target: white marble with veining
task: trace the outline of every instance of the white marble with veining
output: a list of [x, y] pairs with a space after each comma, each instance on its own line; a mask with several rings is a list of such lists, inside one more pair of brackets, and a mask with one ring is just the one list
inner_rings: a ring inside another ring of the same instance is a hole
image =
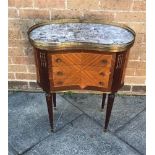
[[47, 43], [54, 43], [73, 42], [85, 42], [90, 43], [109, 44], [125, 44], [130, 42], [134, 40], [134, 35], [129, 31], [123, 28], [116, 26], [103, 24], [83, 23], [67, 23], [63, 24], [52, 24], [41, 26], [32, 30], [29, 35], [30, 39], [34, 40], [35, 41], [41, 41]]

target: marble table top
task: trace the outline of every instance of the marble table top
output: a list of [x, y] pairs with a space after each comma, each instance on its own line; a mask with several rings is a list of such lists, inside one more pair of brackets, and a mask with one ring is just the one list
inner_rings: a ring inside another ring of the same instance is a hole
[[74, 42], [82, 42], [90, 43], [107, 44], [111, 45], [112, 44], [125, 44], [130, 42], [134, 40], [134, 35], [129, 30], [116, 26], [105, 24], [84, 23], [71, 23], [55, 24], [51, 23], [53, 24], [44, 25], [36, 28], [31, 31], [29, 35], [30, 39], [34, 40], [35, 41], [39, 41], [47, 43], [55, 43]]

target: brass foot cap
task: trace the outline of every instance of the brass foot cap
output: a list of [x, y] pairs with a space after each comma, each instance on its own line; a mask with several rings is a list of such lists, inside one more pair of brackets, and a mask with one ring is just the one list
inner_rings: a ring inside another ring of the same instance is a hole
[[107, 129], [104, 129], [104, 132], [107, 132]]

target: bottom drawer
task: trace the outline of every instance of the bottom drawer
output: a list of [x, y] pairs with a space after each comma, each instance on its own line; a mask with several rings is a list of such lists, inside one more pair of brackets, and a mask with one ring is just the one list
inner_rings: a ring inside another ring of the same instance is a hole
[[71, 78], [68, 79], [56, 79], [52, 81], [50, 82], [52, 82], [54, 87], [70, 86], [79, 85], [80, 85], [81, 81], [81, 79], [79, 78], [74, 79], [76, 78], [73, 79]]

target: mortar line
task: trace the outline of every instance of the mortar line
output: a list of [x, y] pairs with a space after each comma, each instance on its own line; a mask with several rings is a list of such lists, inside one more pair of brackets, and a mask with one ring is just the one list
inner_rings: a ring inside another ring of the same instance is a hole
[[[90, 116], [82, 110], [79, 107], [73, 104], [72, 103], [71, 101], [65, 98], [64, 96], [62, 96], [63, 98], [66, 99], [68, 102], [80, 110], [82, 112], [90, 118], [96, 122], [97, 122], [97, 124], [98, 124], [103, 127], [103, 125], [100, 124], [97, 120]], [[134, 120], [139, 114], [146, 110], [146, 108], [143, 109], [142, 111], [141, 111], [132, 118], [127, 122], [124, 125], [113, 131], [113, 132], [117, 132], [117, 130], [122, 129], [128, 124], [131, 123], [132, 120]], [[111, 132], [112, 132], [112, 131]]]
[[[125, 141], [119, 137], [109, 130], [108, 129], [108, 133], [117, 138], [123, 143], [127, 145], [133, 149], [135, 151], [141, 155], [144, 155], [142, 153], [131, 145], [129, 144]], [[83, 115], [85, 115], [91, 120], [95, 123], [98, 124], [98, 122], [90, 117], [88, 117], [90, 116], [86, 114], [82, 114], [80, 117]], [[88, 133], [84, 132], [83, 133], [87, 134]], [[80, 128], [81, 133], [82, 131]]]
[[121, 126], [115, 130], [114, 129], [113, 133], [117, 133], [118, 131], [123, 129], [124, 128], [133, 121], [143, 112], [147, 109], [145, 107], [143, 110], [138, 113], [132, 118], [128, 121], [122, 126]]
[[63, 126], [55, 131], [54, 133], [55, 133], [61, 130], [68, 125], [73, 123], [73, 121], [74, 121], [83, 115], [86, 115], [83, 113], [79, 115], [77, 117], [71, 121], [67, 123]]
[[[141, 155], [144, 155], [140, 152], [135, 148], [129, 144], [125, 141], [118, 137], [112, 132], [109, 130], [107, 130], [110, 134], [118, 138], [120, 141], [124, 143], [130, 147], [135, 151]], [[89, 119], [94, 121], [94, 122], [100, 126], [101, 126], [101, 124], [90, 116], [84, 112], [76, 106], [74, 107], [76, 107], [84, 113]], [[71, 100], [70, 102], [67, 98], [66, 101], [67, 101], [74, 106], [71, 102]], [[64, 96], [63, 98], [65, 99]], [[102, 127], [103, 127], [103, 126], [102, 125]]]
[[[141, 152], [128, 143], [116, 135], [115, 134], [116, 129], [114, 132], [113, 132], [108, 129], [106, 130], [112, 135], [116, 137], [121, 141], [130, 147], [134, 150], [141, 155], [143, 155]], [[71, 104], [80, 110], [87, 116], [88, 116], [88, 118], [92, 120], [98, 124], [99, 126], [103, 127], [99, 122], [90, 116], [82, 110], [76, 106], [72, 104], [72, 102], [67, 99], [63, 97], [65, 99]], [[131, 122], [130, 121], [134, 120], [135, 116], [136, 117], [141, 113], [146, 110], [145, 108], [141, 111], [130, 120], [126, 123], [125, 124], [122, 128], [127, 124]]]
[[62, 96], [63, 98], [71, 104], [82, 112], [84, 113], [82, 114], [84, 114], [92, 120], [96, 122], [99, 126], [103, 127], [103, 125], [102, 125], [96, 120], [92, 117], [90, 116], [82, 110], [77, 106], [73, 104], [72, 103], [71, 101], [67, 99]]
[[38, 142], [34, 144], [22, 152], [17, 155], [23, 155], [29, 151], [33, 148], [40, 143], [45, 140], [52, 135], [52, 133], [48, 133], [50, 134], [48, 135], [42, 139]]
[[9, 143], [8, 142], [8, 146], [10, 146], [12, 151], [14, 152], [12, 153], [18, 154], [18, 150], [17, 152], [16, 149]]
[[141, 155], [143, 155], [143, 153], [142, 153], [130, 144], [122, 139], [122, 138], [119, 137], [114, 133], [110, 131], [109, 132], [110, 134], [116, 137], [125, 144], [132, 148], [132, 149]]
[[65, 126], [69, 124], [73, 121], [77, 119], [83, 115], [85, 115], [83, 113], [81, 114], [75, 118], [75, 119], [70, 122], [66, 123], [64, 126], [53, 132], [50, 132], [48, 136], [45, 137], [36, 143], [31, 146], [27, 149], [23, 151], [24, 152], [17, 154], [19, 155], [23, 155], [28, 152], [30, 151], [36, 146], [42, 142], [47, 139], [53, 134], [59, 131], [65, 127]]

